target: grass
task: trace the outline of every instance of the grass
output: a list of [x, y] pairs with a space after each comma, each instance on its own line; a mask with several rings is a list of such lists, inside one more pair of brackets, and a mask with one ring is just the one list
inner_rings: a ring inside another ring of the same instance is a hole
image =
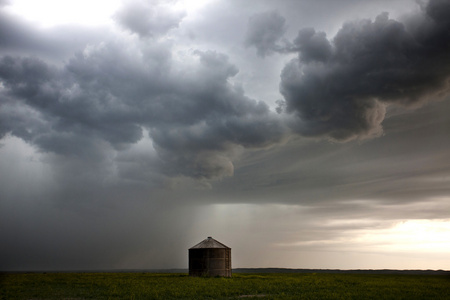
[[184, 274], [139, 273], [12, 273], [0, 275], [0, 299], [64, 299], [69, 300], [92, 299], [270, 299], [450, 299], [450, 277], [441, 275], [419, 275], [330, 274], [323, 273], [299, 274], [274, 273], [254, 274], [233, 274], [233, 278], [198, 278], [190, 277]]

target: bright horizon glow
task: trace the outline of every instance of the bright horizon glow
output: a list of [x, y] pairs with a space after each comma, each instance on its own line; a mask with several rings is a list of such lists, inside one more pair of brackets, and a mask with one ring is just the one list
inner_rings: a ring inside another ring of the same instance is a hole
[[[357, 225], [365, 224], [365, 229], [352, 229], [344, 230], [337, 237], [325, 240], [317, 240], [299, 241], [291, 243], [279, 243], [278, 246], [290, 248], [308, 246], [318, 250], [325, 246], [332, 246], [338, 251], [355, 251], [358, 249], [363, 252], [372, 252], [375, 250], [380, 253], [405, 253], [429, 254], [450, 253], [450, 220], [446, 219], [430, 220], [420, 219], [418, 220], [408, 220], [397, 222], [392, 226], [388, 228], [377, 228], [371, 229], [370, 226], [375, 226], [371, 220], [331, 220], [324, 226], [330, 228], [334, 226], [338, 227], [344, 225]], [[320, 225], [316, 225], [318, 230], [322, 227]]]
[[378, 242], [385, 245], [381, 246], [389, 251], [415, 253], [450, 253], [450, 220], [409, 220], [399, 223], [392, 228], [371, 238], [369, 235], [368, 242]]

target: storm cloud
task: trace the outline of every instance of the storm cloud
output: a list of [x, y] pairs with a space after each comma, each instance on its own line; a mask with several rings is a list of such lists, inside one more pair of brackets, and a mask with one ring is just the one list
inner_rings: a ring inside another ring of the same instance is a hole
[[186, 14], [185, 11], [175, 10], [163, 1], [152, 1], [152, 2], [140, 0], [133, 0], [125, 3], [115, 16], [116, 20], [125, 28], [137, 34], [142, 37], [157, 37], [165, 34], [171, 29], [176, 28]]
[[2, 136], [9, 132], [38, 147], [43, 151], [64, 155], [101, 157], [104, 147], [120, 150], [138, 142], [142, 137], [144, 128], [150, 133], [154, 146], [163, 161], [163, 171], [172, 176], [182, 175], [208, 179], [233, 174], [233, 169], [230, 155], [236, 146], [249, 147], [264, 147], [278, 141], [283, 135], [282, 125], [266, 104], [246, 97], [242, 88], [231, 84], [227, 81], [238, 73], [238, 69], [231, 63], [226, 55], [212, 51], [193, 51], [185, 57], [190, 63], [173, 66], [173, 59], [169, 53], [169, 46], [162, 43], [147, 44], [145, 48], [133, 47], [126, 48], [112, 42], [90, 47], [78, 52], [62, 67], [56, 67], [37, 58], [5, 56], [0, 60], [0, 75], [3, 85]]
[[128, 35], [94, 44], [87, 42], [62, 64], [54, 64], [38, 57], [12, 54], [16, 48], [30, 48], [32, 52], [44, 46], [33, 39], [33, 30], [24, 23], [19, 24], [10, 17], [1, 20], [14, 34], [5, 34], [2, 38], [6, 53], [0, 60], [2, 108], [0, 136], [12, 134], [48, 153], [97, 160], [112, 151], [121, 152], [135, 145], [147, 135], [158, 158], [150, 164], [168, 177], [185, 176], [200, 179], [215, 179], [233, 175], [233, 160], [240, 149], [253, 149], [273, 146], [295, 134], [310, 137], [324, 137], [340, 141], [381, 136], [387, 107], [392, 104], [413, 108], [448, 94], [448, 80], [450, 73], [449, 26], [450, 5], [445, 1], [432, 0], [417, 14], [408, 16], [403, 23], [389, 18], [387, 13], [380, 14], [374, 20], [364, 19], [345, 23], [332, 40], [312, 27], [301, 29], [291, 43], [284, 36], [287, 30], [286, 19], [274, 10], [254, 15], [249, 18], [245, 44], [257, 48], [257, 54], [269, 60], [274, 53], [297, 55], [282, 69], [280, 89], [285, 101], [278, 100], [277, 115], [265, 102], [252, 99], [246, 95], [242, 85], [234, 80], [239, 71], [227, 55], [218, 51], [192, 49], [174, 53], [174, 43], [163, 39], [141, 40], [145, 37], [162, 36], [179, 25], [186, 13], [162, 3], [131, 2], [123, 5], [115, 15], [117, 22], [139, 36]]
[[245, 42], [247, 46], [254, 46], [257, 50], [258, 55], [264, 57], [275, 52], [283, 51], [284, 47], [278, 44], [282, 40], [283, 36], [286, 31], [286, 20], [276, 10], [267, 12], [254, 15], [249, 19]]
[[302, 29], [293, 43], [298, 50], [298, 57], [287, 64], [281, 74], [280, 90], [286, 101], [286, 110], [298, 116], [298, 121], [290, 125], [300, 135], [313, 136], [322, 136], [341, 141], [378, 136], [383, 132], [381, 124], [386, 115], [386, 106], [394, 104], [406, 107], [416, 107], [432, 100], [441, 98], [449, 93], [450, 59], [449, 37], [450, 27], [450, 2], [431, 0], [420, 15], [412, 16], [406, 25], [390, 18], [386, 12], [378, 15], [374, 21], [366, 19], [345, 23], [332, 40], [327, 40], [324, 32], [316, 31], [312, 28]]

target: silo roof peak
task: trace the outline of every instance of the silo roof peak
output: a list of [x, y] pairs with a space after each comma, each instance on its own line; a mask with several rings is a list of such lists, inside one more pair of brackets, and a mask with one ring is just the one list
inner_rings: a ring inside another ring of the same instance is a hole
[[189, 249], [211, 248], [223, 248], [230, 249], [229, 247], [212, 238], [213, 237], [207, 237], [207, 239], [206, 239], [201, 242], [197, 244], [191, 248]]

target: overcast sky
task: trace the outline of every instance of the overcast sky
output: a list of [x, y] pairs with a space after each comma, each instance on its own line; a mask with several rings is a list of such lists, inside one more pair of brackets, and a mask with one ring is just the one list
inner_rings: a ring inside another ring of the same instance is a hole
[[0, 0], [0, 270], [45, 270], [187, 268], [187, 249], [210, 235], [232, 249], [232, 267], [338, 268], [343, 269], [450, 269], [450, 41], [450, 2], [446, 0], [417, 1], [413, 0], [302, 0], [102, 1]]

